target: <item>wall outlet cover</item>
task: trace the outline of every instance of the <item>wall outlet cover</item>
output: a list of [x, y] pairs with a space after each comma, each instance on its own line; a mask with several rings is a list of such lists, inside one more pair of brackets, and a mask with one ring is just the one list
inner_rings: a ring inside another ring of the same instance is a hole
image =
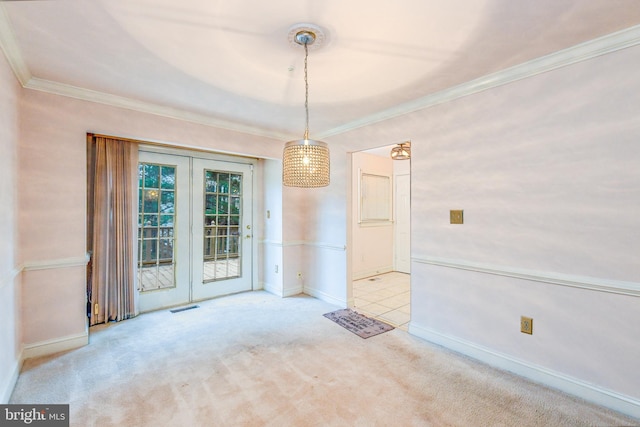
[[532, 335], [533, 329], [533, 319], [525, 316], [521, 316], [521, 332], [524, 333]]

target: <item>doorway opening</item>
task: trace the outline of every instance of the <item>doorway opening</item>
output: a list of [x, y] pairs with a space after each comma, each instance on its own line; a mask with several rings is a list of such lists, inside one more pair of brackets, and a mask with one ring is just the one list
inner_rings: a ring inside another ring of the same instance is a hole
[[411, 171], [410, 160], [392, 160], [390, 156], [391, 149], [397, 144], [351, 153], [351, 203], [349, 271], [348, 289], [349, 305], [360, 313], [380, 320], [406, 330], [410, 319], [410, 181]]

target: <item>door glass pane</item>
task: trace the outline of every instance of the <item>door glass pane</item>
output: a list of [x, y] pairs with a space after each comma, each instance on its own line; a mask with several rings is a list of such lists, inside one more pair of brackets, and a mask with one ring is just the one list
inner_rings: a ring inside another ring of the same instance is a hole
[[226, 172], [210, 170], [204, 170], [204, 231], [203, 235], [204, 253], [204, 272], [203, 283], [241, 277], [241, 250], [242, 178], [242, 174], [230, 174]]
[[240, 194], [242, 177], [241, 175], [233, 174], [230, 177], [231, 182], [230, 184], [231, 188], [230, 193], [236, 195]]
[[238, 215], [240, 212], [240, 197], [234, 196], [230, 198], [230, 207], [229, 212], [232, 214]]
[[142, 292], [175, 287], [175, 255], [174, 251], [175, 241], [174, 227], [176, 222], [175, 213], [176, 166], [145, 163], [139, 163], [139, 205], [138, 226], [138, 280]]
[[174, 191], [162, 191], [161, 198], [161, 212], [164, 214], [169, 214], [174, 213], [175, 208], [174, 197]]
[[140, 180], [143, 180], [143, 184], [144, 188], [159, 188], [160, 180], [159, 181], [160, 166], [151, 164], [140, 164], [141, 172]]
[[[218, 214], [227, 214], [228, 212], [228, 207], [229, 203], [228, 200], [228, 196], [224, 195], [219, 195], [218, 198]], [[221, 186], [220, 186], [219, 188], [225, 188]]]
[[175, 174], [175, 168], [167, 167], [163, 167], [161, 171], [162, 180], [161, 184], [161, 188], [165, 189], [174, 190], [176, 181]]

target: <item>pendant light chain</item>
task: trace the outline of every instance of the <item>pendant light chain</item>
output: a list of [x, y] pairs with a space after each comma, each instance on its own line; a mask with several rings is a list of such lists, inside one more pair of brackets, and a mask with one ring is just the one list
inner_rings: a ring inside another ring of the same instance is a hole
[[306, 123], [304, 137], [305, 141], [309, 139], [309, 119], [308, 96], [309, 91], [308, 78], [308, 39], [305, 39], [304, 45], [305, 53], [304, 68], [305, 90], [305, 101]]
[[306, 28], [290, 34], [295, 36], [294, 42], [304, 46], [305, 53], [304, 64], [305, 96], [305, 126], [304, 139], [286, 142], [283, 152], [283, 185], [293, 187], [310, 188], [324, 187], [330, 185], [330, 155], [328, 146], [325, 142], [309, 139], [309, 105], [308, 56], [309, 46], [316, 41], [316, 34]]

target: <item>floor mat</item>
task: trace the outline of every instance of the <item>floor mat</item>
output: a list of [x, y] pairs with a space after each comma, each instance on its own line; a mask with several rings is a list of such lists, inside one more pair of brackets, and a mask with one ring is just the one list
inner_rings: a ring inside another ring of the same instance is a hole
[[394, 327], [386, 323], [365, 316], [347, 308], [324, 314], [323, 316], [333, 321], [346, 329], [363, 338], [368, 338], [394, 329]]

